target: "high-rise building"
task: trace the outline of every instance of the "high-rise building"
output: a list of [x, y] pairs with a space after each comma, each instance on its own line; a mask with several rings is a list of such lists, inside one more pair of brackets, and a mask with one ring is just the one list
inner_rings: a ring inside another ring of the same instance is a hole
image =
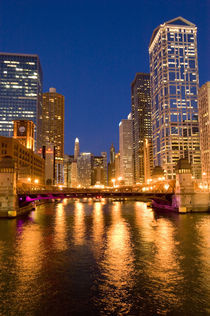
[[101, 152], [101, 156], [103, 157], [103, 161], [104, 173], [104, 181], [103, 181], [105, 186], [107, 186], [108, 182], [108, 177], [107, 162], [107, 152]]
[[75, 139], [74, 154], [74, 161], [75, 159], [76, 161], [79, 156], [80, 151], [79, 144], [79, 139], [77, 138]]
[[148, 180], [152, 178], [153, 164], [153, 157], [152, 144], [152, 140], [150, 139], [145, 138], [144, 143], [144, 181], [146, 184], [147, 180]]
[[77, 160], [77, 174], [78, 184], [82, 186], [83, 187], [88, 187], [92, 185], [93, 185], [93, 154], [89, 153], [81, 153]]
[[65, 153], [64, 158], [64, 186], [68, 187], [72, 187], [72, 181], [71, 177], [72, 171], [72, 164], [74, 161], [74, 156], [72, 155], [66, 155]]
[[93, 159], [93, 185], [105, 185], [104, 180], [104, 172], [105, 174], [104, 165], [104, 157], [102, 156], [94, 156]]
[[133, 131], [132, 125], [133, 125], [131, 113], [128, 115], [128, 119], [124, 119], [120, 121], [119, 128], [119, 139], [120, 159], [120, 176], [124, 182], [125, 185], [132, 185], [133, 183], [133, 158], [132, 160], [133, 152], [133, 148], [132, 144], [133, 136], [132, 130]]
[[201, 151], [202, 175], [202, 177], [203, 181], [207, 182], [210, 187], [210, 82], [206, 82], [199, 90], [198, 96], [199, 116], [200, 139]]
[[115, 174], [116, 182], [120, 177], [121, 179], [120, 168], [120, 152], [119, 152], [115, 154]]
[[13, 131], [14, 136], [13, 136], [14, 138], [19, 140], [19, 142], [29, 149], [33, 150], [34, 152], [35, 148], [35, 123], [34, 125], [33, 121], [25, 120], [14, 120], [14, 133]]
[[197, 100], [199, 80], [198, 75], [197, 48], [197, 29], [194, 24], [181, 17], [178, 17], [162, 24], [156, 28], [153, 32], [149, 46], [151, 85], [152, 113], [153, 147], [154, 166], [161, 165], [165, 171], [167, 178], [171, 179], [175, 178], [175, 166], [178, 160], [183, 157], [188, 159], [192, 166], [193, 175], [199, 179], [201, 172], [200, 155]]
[[134, 183], [140, 183], [144, 182], [144, 153], [143, 146], [145, 138], [147, 139], [151, 139], [152, 132], [151, 117], [151, 108], [150, 85], [150, 74], [142, 73], [137, 73], [134, 80], [131, 85], [131, 95], [132, 109], [133, 131], [133, 167]]
[[41, 104], [42, 82], [42, 71], [38, 55], [36, 55], [5, 53], [0, 53], [0, 130], [0, 135], [5, 136], [13, 136], [13, 120], [29, 120], [33, 121], [36, 127], [36, 138], [38, 142], [37, 147], [39, 145], [42, 109]]
[[41, 143], [42, 145], [49, 144], [53, 145], [55, 148], [55, 184], [60, 184], [64, 183], [63, 158], [64, 160], [64, 96], [56, 92], [56, 88], [50, 88], [48, 92], [43, 93], [42, 98], [42, 124]]
[[112, 143], [110, 150], [110, 160], [108, 164], [108, 185], [110, 186], [114, 185], [113, 184], [112, 180], [115, 179], [115, 149], [113, 144]]

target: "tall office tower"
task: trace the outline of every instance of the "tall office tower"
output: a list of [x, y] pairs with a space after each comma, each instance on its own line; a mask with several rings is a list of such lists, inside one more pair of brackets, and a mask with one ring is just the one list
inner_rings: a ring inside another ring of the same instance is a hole
[[71, 176], [72, 168], [72, 164], [74, 160], [74, 156], [72, 155], [68, 155], [64, 154], [64, 186], [69, 187], [71, 187]]
[[144, 153], [143, 146], [145, 138], [150, 139], [152, 134], [151, 115], [151, 108], [150, 85], [150, 74], [142, 73], [137, 73], [134, 80], [131, 85], [131, 95], [132, 109], [133, 131], [133, 167], [134, 183], [140, 183], [144, 182]]
[[104, 180], [104, 172], [105, 174], [104, 165], [104, 157], [102, 156], [94, 156], [93, 159], [93, 185], [97, 185], [95, 184], [101, 185], [105, 185]]
[[114, 185], [113, 184], [112, 180], [115, 178], [115, 149], [113, 144], [112, 143], [110, 150], [110, 160], [108, 164], [108, 185], [110, 186]]
[[55, 146], [55, 184], [60, 184], [64, 183], [63, 163], [64, 155], [64, 96], [56, 92], [56, 88], [50, 88], [48, 92], [43, 93], [42, 98], [42, 123], [41, 144], [44, 145], [49, 143]]
[[[0, 126], [0, 135], [5, 136], [13, 136], [13, 120], [32, 120], [37, 128], [36, 135], [37, 142], [40, 138], [40, 134], [42, 109], [41, 104], [42, 82], [42, 71], [38, 55], [15, 54], [11, 53], [0, 53]], [[37, 145], [39, 147], [39, 141]]]
[[33, 122], [34, 121], [24, 120], [14, 120], [14, 133], [13, 131], [14, 136], [13, 136], [14, 138], [19, 140], [19, 142], [25, 146], [25, 147], [34, 151], [35, 149], [35, 133], [34, 135], [35, 130], [35, 126]]
[[90, 153], [81, 153], [77, 160], [77, 172], [78, 184], [84, 187], [88, 187], [92, 185], [93, 183], [93, 155]]
[[152, 178], [153, 164], [153, 156], [152, 143], [152, 139], [146, 139], [145, 137], [144, 144], [144, 182], [146, 183], [148, 179], [150, 179]]
[[125, 185], [132, 185], [133, 183], [133, 158], [132, 160], [133, 152], [133, 148], [132, 144], [133, 136], [132, 130], [133, 131], [132, 125], [133, 125], [131, 113], [128, 115], [128, 119], [124, 119], [120, 122], [119, 127], [119, 139], [120, 159], [120, 176], [123, 180]]
[[107, 152], [101, 152], [101, 156], [103, 157], [104, 174], [104, 181], [103, 181], [105, 186], [107, 186], [108, 182], [108, 174], [107, 170], [108, 172], [107, 167]]
[[121, 177], [120, 170], [120, 153], [119, 151], [116, 155], [115, 153], [115, 177], [117, 181], [119, 181], [117, 180]]
[[153, 143], [154, 166], [159, 165], [163, 167], [166, 173], [167, 178], [171, 179], [175, 178], [175, 166], [178, 160], [184, 157], [188, 159], [192, 166], [193, 175], [199, 179], [201, 171], [199, 137], [197, 97], [199, 80], [198, 75], [197, 48], [197, 41], [196, 37], [197, 29], [195, 25], [181, 17], [179, 17], [158, 26], [153, 32], [149, 46], [151, 83], [152, 115]]
[[198, 96], [199, 118], [200, 137], [201, 153], [202, 173], [202, 177], [204, 181], [208, 183], [209, 187], [210, 185], [210, 82], [206, 82], [199, 90]]
[[75, 159], [76, 161], [79, 156], [80, 151], [79, 144], [79, 139], [77, 138], [75, 139], [74, 154], [74, 161]]

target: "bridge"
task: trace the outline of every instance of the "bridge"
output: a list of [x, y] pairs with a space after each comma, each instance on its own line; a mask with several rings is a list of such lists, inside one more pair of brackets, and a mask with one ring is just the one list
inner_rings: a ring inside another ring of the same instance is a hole
[[17, 190], [18, 202], [20, 208], [30, 203], [35, 201], [48, 200], [60, 200], [68, 198], [69, 199], [77, 199], [88, 198], [99, 199], [104, 198], [124, 200], [127, 199], [146, 201], [148, 201], [154, 198], [159, 198], [166, 201], [171, 201], [173, 192], [146, 192], [134, 191], [130, 188], [124, 189], [126, 188], [112, 189], [80, 189], [64, 189], [60, 190], [55, 188], [50, 189], [46, 190], [26, 191], [24, 192], [20, 190], [18, 192]]

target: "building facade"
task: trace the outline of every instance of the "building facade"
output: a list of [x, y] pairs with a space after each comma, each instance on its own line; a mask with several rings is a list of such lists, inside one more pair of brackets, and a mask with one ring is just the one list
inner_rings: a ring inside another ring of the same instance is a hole
[[[39, 142], [40, 136], [42, 109], [41, 103], [42, 83], [42, 70], [38, 55], [15, 54], [9, 53], [0, 53], [0, 130], [0, 135], [5, 136], [13, 136], [13, 120], [31, 120], [37, 126], [36, 133], [37, 137], [36, 138]], [[38, 142], [37, 146], [39, 146]]]
[[48, 92], [43, 93], [42, 98], [42, 125], [41, 142], [42, 146], [48, 144], [52, 144], [55, 148], [55, 184], [64, 184], [64, 172], [63, 168], [64, 150], [64, 96], [56, 92], [56, 88], [50, 88]]
[[210, 82], [206, 82], [199, 90], [198, 98], [199, 114], [199, 122], [200, 136], [201, 154], [202, 174], [202, 178], [205, 183], [206, 181], [210, 187]]
[[131, 97], [132, 109], [133, 131], [133, 167], [134, 183], [140, 183], [144, 182], [144, 153], [143, 146], [145, 138], [150, 139], [152, 134], [151, 115], [151, 108], [150, 85], [150, 74], [142, 73], [137, 73], [134, 80], [131, 85]]
[[113, 185], [113, 179], [115, 179], [115, 148], [113, 144], [112, 144], [110, 148], [110, 160], [108, 164], [108, 185], [111, 186]]
[[82, 186], [83, 187], [88, 187], [92, 185], [93, 185], [93, 154], [89, 153], [81, 153], [77, 160], [77, 177], [78, 185]]
[[197, 29], [195, 25], [181, 17], [179, 17], [158, 26], [153, 32], [149, 46], [151, 85], [152, 113], [153, 149], [154, 166], [158, 165], [162, 166], [168, 179], [175, 179], [175, 165], [180, 158], [187, 158], [193, 167], [192, 168], [193, 175], [198, 179], [201, 173], [199, 137], [198, 114], [198, 107], [197, 103], [199, 79], [198, 74], [197, 49]]
[[93, 185], [105, 185], [104, 179], [105, 179], [104, 175], [105, 171], [104, 166], [104, 157], [102, 156], [94, 156], [93, 159]]
[[133, 148], [132, 144], [133, 138], [133, 124], [131, 114], [128, 117], [128, 119], [124, 119], [120, 122], [119, 127], [119, 141], [120, 161], [120, 176], [124, 182], [125, 185], [132, 185], [133, 183], [133, 158], [132, 160], [133, 154]]
[[16, 165], [18, 177], [18, 184], [26, 184], [31, 186], [35, 186], [37, 184], [45, 184], [45, 161], [38, 155], [33, 152], [33, 150], [27, 148], [16, 139], [9, 137], [0, 136], [0, 159], [8, 156], [14, 159]]
[[14, 125], [14, 133], [13, 131], [14, 136], [13, 136], [14, 138], [19, 140], [19, 142], [23, 144], [25, 147], [34, 151], [35, 149], [35, 123], [34, 125], [33, 121], [25, 120], [15, 120], [13, 121]]

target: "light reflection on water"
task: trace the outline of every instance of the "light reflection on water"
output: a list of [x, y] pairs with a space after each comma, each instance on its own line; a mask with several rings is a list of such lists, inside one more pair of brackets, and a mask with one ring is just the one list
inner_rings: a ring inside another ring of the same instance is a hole
[[210, 299], [210, 219], [209, 214], [195, 214], [177, 215], [169, 214], [157, 215], [142, 202], [95, 202], [88, 200], [71, 202], [65, 199], [62, 203], [52, 203], [38, 206], [36, 211], [21, 219], [0, 221], [0, 302], [0, 315], [54, 315], [59, 312], [64, 315], [141, 315], [165, 315], [171, 313], [175, 315], [208, 315], [210, 311], [209, 303]]

